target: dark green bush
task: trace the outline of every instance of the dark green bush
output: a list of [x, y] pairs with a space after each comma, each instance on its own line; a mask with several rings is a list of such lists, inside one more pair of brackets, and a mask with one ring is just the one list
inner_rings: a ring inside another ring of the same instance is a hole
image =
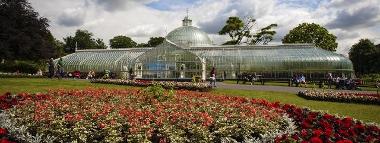
[[12, 73], [16, 72], [23, 73], [35, 74], [41, 66], [39, 66], [39, 64], [33, 62], [25, 61], [16, 61], [12, 62], [8, 62], [2, 63], [0, 65], [0, 72]]

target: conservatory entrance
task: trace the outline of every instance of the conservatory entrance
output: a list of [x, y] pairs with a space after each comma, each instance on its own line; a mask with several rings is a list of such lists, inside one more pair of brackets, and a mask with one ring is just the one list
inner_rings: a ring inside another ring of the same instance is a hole
[[136, 78], [141, 79], [156, 79], [179, 80], [190, 80], [194, 77], [200, 77], [204, 74], [205, 76], [205, 62], [202, 62], [202, 59], [196, 55], [168, 41], [164, 41], [162, 44], [157, 47], [152, 49], [141, 55], [134, 61], [135, 67]]

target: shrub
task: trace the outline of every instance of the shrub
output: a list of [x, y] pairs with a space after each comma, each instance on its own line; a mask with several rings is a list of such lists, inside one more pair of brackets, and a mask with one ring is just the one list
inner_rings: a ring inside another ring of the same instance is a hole
[[0, 71], [3, 72], [14, 72], [25, 73], [34, 74], [42, 67], [38, 64], [33, 62], [25, 61], [16, 61], [12, 62], [8, 62], [0, 64]]

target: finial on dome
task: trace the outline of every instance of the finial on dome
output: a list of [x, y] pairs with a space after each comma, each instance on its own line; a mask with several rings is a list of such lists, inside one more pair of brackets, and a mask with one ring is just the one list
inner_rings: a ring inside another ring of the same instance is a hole
[[187, 8], [187, 11], [186, 9], [187, 13], [186, 17], [182, 20], [183, 22], [183, 26], [191, 26], [192, 24], [192, 20], [190, 19], [189, 18], [188, 14], [189, 16], [188, 12], [189, 14], [188, 10]]

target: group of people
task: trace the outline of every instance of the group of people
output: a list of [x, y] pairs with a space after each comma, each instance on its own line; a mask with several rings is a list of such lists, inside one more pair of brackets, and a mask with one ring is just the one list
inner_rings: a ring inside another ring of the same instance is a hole
[[301, 86], [301, 88], [303, 83], [304, 87], [305, 87], [307, 86], [306, 81], [306, 79], [304, 75], [302, 74], [296, 74], [292, 76], [291, 83], [290, 85], [292, 86], [295, 85], [296, 87]]
[[342, 77], [336, 76], [338, 77], [333, 77], [331, 73], [328, 73], [328, 78], [327, 76], [328, 82], [328, 88], [332, 89], [332, 85], [335, 85], [336, 87], [336, 89], [341, 89], [356, 90], [358, 88], [358, 84], [355, 80], [351, 78]]
[[237, 84], [239, 84], [239, 81], [242, 81], [244, 85], [246, 82], [250, 82], [251, 85], [254, 85], [254, 82], [258, 80], [259, 79], [257, 74], [255, 73], [257, 72], [252, 73], [248, 73], [244, 72], [242, 74], [238, 74], [237, 77]]
[[49, 72], [48, 77], [51, 78], [52, 78], [56, 76], [60, 79], [64, 76], [63, 63], [62, 58], [59, 59], [56, 65], [56, 67], [55, 69], [55, 64], [53, 58], [51, 58], [48, 63], [48, 68]]

